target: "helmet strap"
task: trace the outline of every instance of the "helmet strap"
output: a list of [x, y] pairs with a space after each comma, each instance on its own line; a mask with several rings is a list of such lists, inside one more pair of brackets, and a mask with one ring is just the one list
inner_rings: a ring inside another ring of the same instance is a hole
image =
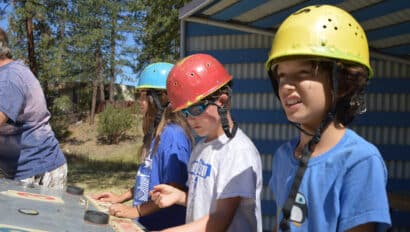
[[288, 122], [289, 122], [298, 129], [298, 130], [306, 135], [310, 136], [314, 136], [315, 135], [311, 133], [302, 128], [299, 123], [296, 123], [288, 120]]
[[[228, 117], [227, 118], [228, 110], [224, 103], [224, 105], [222, 106], [215, 105], [217, 106], [217, 110], [221, 120], [222, 129], [223, 129], [225, 133], [228, 138], [233, 138], [236, 134], [238, 127], [237, 123], [233, 120], [232, 119], [233, 123], [232, 132], [230, 129]], [[232, 93], [232, 90], [228, 84], [226, 87], [227, 88], [227, 92], [226, 95], [228, 96], [227, 101], [229, 101], [231, 97]]]
[[299, 168], [298, 168], [287, 199], [283, 208], [282, 207], [283, 217], [281, 221], [280, 226], [281, 230], [285, 231], [289, 231], [290, 227], [289, 224], [291, 211], [295, 202], [296, 197], [305, 172], [307, 168], [309, 160], [316, 144], [321, 140], [321, 135], [325, 129], [329, 124], [329, 123], [333, 121], [333, 114], [329, 112], [326, 117], [321, 123], [319, 127], [315, 132], [312, 138], [304, 147], [302, 151], [302, 154], [299, 160]]
[[157, 95], [156, 91], [149, 91], [149, 95], [151, 95], [155, 104], [157, 108], [158, 109], [153, 123], [149, 129], [146, 135], [145, 134], [143, 139], [144, 143], [148, 141], [148, 139], [151, 139], [153, 133], [157, 127], [161, 119], [163, 111], [167, 106], [170, 103], [168, 102], [164, 105], [165, 106], [161, 105], [158, 94]]
[[227, 116], [228, 111], [226, 107], [225, 106], [219, 107], [221, 106], [217, 106], [217, 110], [221, 120], [222, 127], [225, 133], [228, 138], [232, 138], [236, 135], [237, 129], [238, 127], [236, 122], [234, 120], [233, 123], [233, 127], [231, 132], [230, 128], [229, 123]]

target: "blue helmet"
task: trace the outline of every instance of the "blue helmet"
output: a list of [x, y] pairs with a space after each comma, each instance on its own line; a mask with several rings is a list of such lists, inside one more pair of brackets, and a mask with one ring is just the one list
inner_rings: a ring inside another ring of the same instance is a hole
[[161, 89], [165, 90], [166, 88], [166, 82], [168, 75], [170, 71], [173, 67], [174, 65], [169, 63], [163, 62], [159, 62], [157, 63], [153, 63], [149, 65], [144, 69], [140, 75], [138, 83], [136, 87], [138, 89]]

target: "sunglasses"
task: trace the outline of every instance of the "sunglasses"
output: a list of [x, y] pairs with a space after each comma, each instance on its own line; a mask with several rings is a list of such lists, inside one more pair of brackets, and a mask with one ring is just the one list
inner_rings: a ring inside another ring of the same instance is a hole
[[189, 116], [195, 117], [201, 115], [206, 109], [209, 105], [218, 105], [213, 102], [208, 100], [204, 100], [206, 101], [203, 101], [198, 104], [196, 104], [182, 110], [181, 111], [183, 115], [187, 118]]

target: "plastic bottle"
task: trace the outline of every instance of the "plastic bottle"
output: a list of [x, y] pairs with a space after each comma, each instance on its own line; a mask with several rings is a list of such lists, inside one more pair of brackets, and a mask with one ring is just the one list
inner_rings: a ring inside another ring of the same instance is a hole
[[134, 194], [134, 200], [133, 205], [135, 206], [147, 201], [148, 201], [149, 188], [151, 171], [152, 169], [152, 165], [151, 167], [152, 160], [150, 155], [147, 155], [147, 156], [144, 161], [139, 167], [137, 172], [135, 185]]

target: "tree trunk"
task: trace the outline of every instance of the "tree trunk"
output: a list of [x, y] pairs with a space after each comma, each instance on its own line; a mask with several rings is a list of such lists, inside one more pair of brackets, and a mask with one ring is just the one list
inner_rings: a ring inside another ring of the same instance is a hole
[[117, 25], [116, 21], [117, 19], [116, 17], [112, 17], [111, 22], [111, 54], [110, 63], [111, 61], [110, 70], [110, 74], [109, 93], [109, 101], [112, 103], [114, 100], [114, 91], [115, 75], [116, 61], [115, 63], [116, 49], [116, 29]]
[[26, 18], [26, 23], [27, 39], [28, 51], [29, 65], [31, 70], [36, 77], [37, 77], [38, 73], [38, 67], [36, 61], [35, 55], [34, 40], [33, 29], [32, 18]]
[[90, 125], [93, 125], [94, 123], [95, 112], [96, 106], [97, 93], [98, 87], [98, 82], [97, 80], [93, 80], [92, 85], [92, 99], [90, 113]]
[[99, 91], [100, 89], [99, 96], [99, 102], [102, 103], [105, 101], [105, 93], [104, 89], [105, 87], [103, 82], [100, 78], [99, 83]]
[[[101, 86], [103, 78], [102, 56], [101, 51], [101, 46], [99, 42], [97, 41], [95, 54], [96, 70], [95, 68], [96, 73], [96, 77], [93, 81], [93, 87], [92, 100], [90, 118], [90, 123], [91, 125], [95, 122], [94, 121], [96, 106], [97, 96], [98, 86]], [[100, 103], [102, 103], [101, 100], [104, 96], [105, 99], [104, 93], [104, 89], [100, 87]]]

